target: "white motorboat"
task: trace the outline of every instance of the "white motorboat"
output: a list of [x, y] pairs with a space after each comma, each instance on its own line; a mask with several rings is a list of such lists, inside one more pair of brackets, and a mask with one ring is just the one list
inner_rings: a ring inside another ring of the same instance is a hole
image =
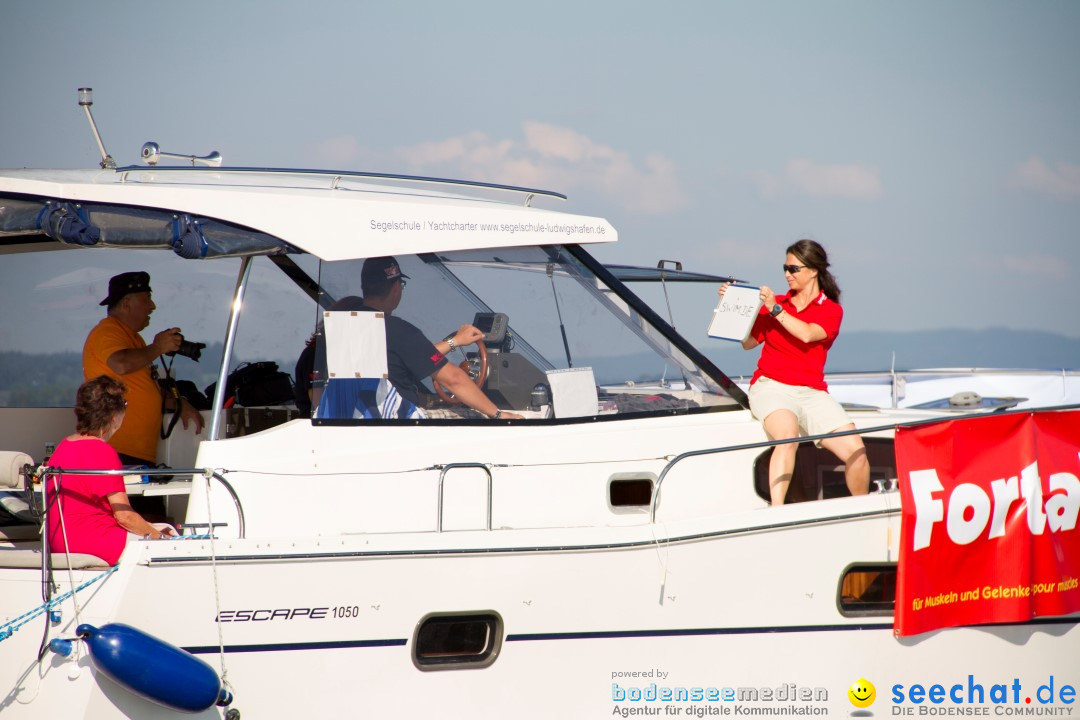
[[[5, 718], [173, 718], [182, 708], [132, 679], [138, 669], [156, 675], [157, 686], [186, 686], [188, 675], [143, 643], [111, 671], [91, 647], [92, 634], [127, 625], [210, 664], [232, 696], [193, 709], [199, 717], [419, 717], [598, 717], [616, 715], [806, 714], [819, 716], [968, 713], [1072, 712], [1080, 653], [1080, 613], [1066, 613], [896, 635], [894, 621], [902, 520], [893, 428], [956, 416], [956, 412], [886, 406], [851, 413], [866, 437], [875, 488], [867, 496], [849, 496], [836, 458], [808, 443], [801, 449], [788, 506], [769, 508], [766, 472], [771, 445], [746, 408], [745, 392], [587, 252], [588, 245], [617, 239], [606, 220], [530, 207], [544, 191], [373, 174], [228, 168], [130, 166], [97, 170], [0, 170], [0, 247], [7, 252], [155, 248], [176, 254], [171, 272], [181, 275], [191, 264], [222, 262], [238, 268], [217, 389], [204, 436], [178, 428], [161, 446], [174, 478], [130, 485], [132, 494], [166, 495], [169, 515], [188, 535], [173, 541], [131, 541], [115, 569], [87, 557], [42, 556], [35, 524], [6, 525], [0, 559], [0, 710]], [[395, 255], [410, 282], [399, 314], [434, 339], [468, 321], [487, 330], [486, 356], [461, 357], [499, 407], [525, 420], [488, 419], [424, 390], [415, 417], [386, 418], [352, 392], [346, 413], [326, 398], [365, 381], [386, 388], [379, 369], [342, 373], [349, 359], [378, 366], [380, 333], [365, 313], [331, 310], [340, 299], [357, 295], [364, 258]], [[308, 320], [302, 327], [275, 327], [281, 357], [296, 357], [309, 335], [326, 347], [326, 383], [310, 417], [290, 406], [226, 407], [227, 377], [259, 312], [247, 305], [259, 267], [295, 282]], [[70, 408], [1, 408], [0, 447], [32, 456], [30, 475], [45, 476], [40, 449], [71, 432]], [[1046, 490], [1052, 535], [1076, 552], [1075, 511], [1069, 484]]]

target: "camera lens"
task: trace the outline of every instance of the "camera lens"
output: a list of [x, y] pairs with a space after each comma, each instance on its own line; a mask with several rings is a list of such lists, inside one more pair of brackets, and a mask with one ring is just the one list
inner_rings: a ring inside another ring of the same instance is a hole
[[202, 350], [206, 347], [206, 343], [193, 342], [182, 339], [178, 348], [175, 353], [169, 353], [170, 355], [174, 354], [178, 354], [182, 356], [187, 357], [196, 362], [200, 359]]

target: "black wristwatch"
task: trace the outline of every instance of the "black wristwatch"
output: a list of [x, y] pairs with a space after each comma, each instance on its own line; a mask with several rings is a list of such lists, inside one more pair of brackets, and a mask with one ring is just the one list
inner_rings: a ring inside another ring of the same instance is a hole
[[776, 317], [783, 311], [783, 307], [777, 303], [772, 308], [769, 314], [772, 317]]

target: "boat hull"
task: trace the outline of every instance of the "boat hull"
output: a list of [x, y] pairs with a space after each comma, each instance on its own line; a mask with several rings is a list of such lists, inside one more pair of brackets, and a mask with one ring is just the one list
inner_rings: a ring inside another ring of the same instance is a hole
[[[889, 563], [896, 553], [897, 495], [888, 494], [811, 503], [708, 521], [696, 520], [646, 527], [363, 535], [327, 537], [130, 544], [118, 571], [81, 599], [81, 622], [124, 622], [187, 650], [225, 672], [238, 709], [247, 716], [288, 718], [350, 707], [366, 715], [416, 717], [598, 717], [630, 708], [675, 709], [683, 715], [725, 708], [815, 707], [829, 717], [852, 712], [846, 688], [863, 677], [878, 687], [877, 714], [886, 714], [894, 686], [977, 685], [1013, 684], [1030, 694], [1049, 682], [1076, 684], [1074, 659], [1080, 656], [1077, 616], [1013, 625], [947, 629], [911, 638], [894, 638], [891, 615], [848, 617], [838, 608], [839, 581], [850, 562]], [[4, 643], [5, 658], [22, 660], [3, 705], [6, 718], [81, 717], [167, 717], [170, 712], [120, 688], [78, 659], [48, 655], [40, 670], [33, 661], [42, 627], [37, 622]], [[501, 640], [495, 659], [487, 664], [428, 670], [417, 663], [417, 627], [432, 614], [496, 616]], [[0, 570], [6, 605], [15, 589], [28, 605], [37, 597], [36, 571]], [[67, 606], [60, 635], [70, 635], [77, 620]], [[217, 584], [218, 595], [192, 591]], [[735, 699], [723, 700], [723, 689], [731, 687]]]

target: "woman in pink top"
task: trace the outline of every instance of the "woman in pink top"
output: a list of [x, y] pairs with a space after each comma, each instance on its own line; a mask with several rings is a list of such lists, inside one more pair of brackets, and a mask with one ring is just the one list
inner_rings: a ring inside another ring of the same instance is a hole
[[[111, 566], [118, 562], [130, 533], [155, 539], [175, 533], [167, 525], [163, 531], [148, 522], [131, 507], [121, 475], [82, 475], [65, 472], [46, 479], [46, 497], [49, 504], [48, 523], [48, 540], [52, 552], [69, 552], [95, 555]], [[116, 452], [107, 442], [123, 421], [126, 407], [125, 386], [118, 380], [103, 375], [86, 382], [78, 388], [75, 409], [77, 432], [62, 441], [49, 459], [49, 465], [67, 471], [81, 469], [106, 470], [121, 469], [122, 465]], [[55, 496], [59, 484], [59, 497]]]
[[[856, 428], [839, 403], [828, 394], [824, 376], [824, 367], [828, 351], [838, 335], [843, 315], [838, 284], [828, 269], [829, 263], [824, 247], [812, 240], [802, 239], [788, 247], [783, 269], [790, 292], [778, 296], [766, 285], [759, 289], [763, 305], [749, 336], [741, 345], [748, 350], [763, 345], [748, 395], [752, 415], [762, 423], [771, 440], [793, 439], [805, 435], [819, 435]], [[869, 482], [869, 467], [863, 442], [857, 434], [822, 439], [817, 444], [835, 454], [845, 465], [846, 484], [852, 495], [867, 494]], [[783, 505], [794, 470], [797, 443], [774, 446], [769, 466], [770, 501], [774, 505]], [[722, 297], [727, 284], [717, 291]]]

